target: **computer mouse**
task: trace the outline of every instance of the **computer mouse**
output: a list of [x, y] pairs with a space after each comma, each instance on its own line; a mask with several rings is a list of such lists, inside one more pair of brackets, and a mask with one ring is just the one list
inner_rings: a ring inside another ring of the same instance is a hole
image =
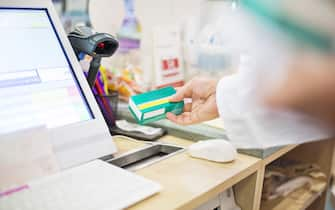
[[213, 139], [211, 140], [200, 141], [198, 142], [193, 144], [188, 148], [188, 152], [191, 157], [192, 157], [209, 160], [209, 161], [222, 162], [230, 162], [236, 159], [237, 154], [237, 150], [235, 148], [231, 143], [226, 140], [220, 139]]

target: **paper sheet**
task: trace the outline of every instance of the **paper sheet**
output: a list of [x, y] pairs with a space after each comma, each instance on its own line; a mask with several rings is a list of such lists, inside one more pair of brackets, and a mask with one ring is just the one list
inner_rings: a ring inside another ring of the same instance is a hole
[[37, 179], [57, 172], [59, 168], [57, 162], [55, 155], [53, 152], [51, 143], [48, 134], [48, 130], [44, 127], [40, 127], [29, 130], [22, 131], [11, 134], [0, 136], [0, 192], [6, 190], [19, 186], [22, 186], [28, 182]]
[[204, 122], [204, 124], [212, 127], [224, 130], [224, 126], [223, 121], [221, 118], [218, 118], [216, 119]]

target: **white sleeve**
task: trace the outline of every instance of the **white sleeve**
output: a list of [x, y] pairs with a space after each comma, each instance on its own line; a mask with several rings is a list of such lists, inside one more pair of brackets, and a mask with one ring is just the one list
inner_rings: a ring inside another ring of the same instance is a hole
[[225, 77], [221, 79], [217, 85], [216, 92], [216, 97], [217, 105], [220, 117], [224, 120], [225, 113], [228, 113], [232, 111], [230, 107], [235, 106], [232, 104], [238, 105], [236, 101], [232, 99], [232, 96], [237, 92], [238, 76], [239, 75], [234, 75], [226, 77]]
[[291, 144], [303, 143], [308, 141], [324, 139], [330, 136], [329, 132], [321, 128], [312, 120], [296, 113], [273, 110], [263, 104], [260, 100], [257, 82], [253, 81], [251, 74], [245, 72], [222, 78], [217, 85], [216, 96], [218, 111], [224, 123], [225, 132], [233, 144], [238, 148], [265, 148]]

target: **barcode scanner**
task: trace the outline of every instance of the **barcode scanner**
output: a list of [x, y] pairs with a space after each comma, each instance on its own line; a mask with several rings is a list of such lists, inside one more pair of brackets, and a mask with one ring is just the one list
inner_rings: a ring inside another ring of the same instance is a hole
[[92, 59], [88, 73], [87, 80], [91, 88], [93, 88], [97, 75], [99, 69], [101, 64], [101, 58], [105, 57], [109, 57], [113, 55], [118, 48], [119, 44], [116, 38], [109, 34], [105, 33], [96, 33], [92, 28], [85, 26], [77, 26], [74, 31], [69, 34], [68, 37], [73, 48], [75, 52], [78, 57], [82, 53], [92, 56]]

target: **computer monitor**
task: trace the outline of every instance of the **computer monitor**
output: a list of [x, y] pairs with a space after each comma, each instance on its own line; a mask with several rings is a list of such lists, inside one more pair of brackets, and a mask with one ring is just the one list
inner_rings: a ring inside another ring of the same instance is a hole
[[0, 2], [0, 82], [0, 134], [26, 129], [42, 125], [48, 128], [50, 132], [50, 138], [61, 167], [65, 168], [114, 153], [116, 149], [106, 124], [93, 96], [74, 53], [50, 0], [22, 0], [16, 1], [6, 0]]

